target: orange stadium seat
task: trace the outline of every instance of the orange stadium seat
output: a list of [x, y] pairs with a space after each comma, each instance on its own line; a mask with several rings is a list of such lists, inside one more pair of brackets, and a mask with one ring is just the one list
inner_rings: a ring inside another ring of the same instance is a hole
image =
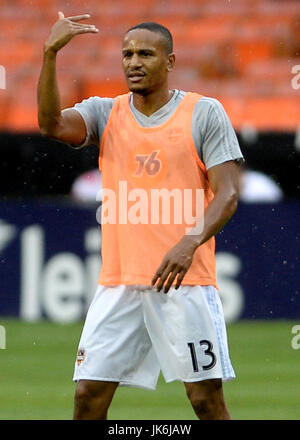
[[126, 93], [128, 89], [124, 80], [116, 79], [107, 79], [109, 80], [87, 81], [84, 84], [83, 91], [84, 97], [96, 96], [109, 97], [114, 97], [122, 93]]
[[235, 63], [238, 69], [239, 70], [244, 73], [247, 68], [253, 61], [262, 60], [268, 60], [271, 58], [273, 50], [273, 46], [272, 42], [268, 41], [264, 41], [260, 39], [249, 39], [244, 41], [238, 40], [233, 41], [233, 49], [235, 56]]
[[243, 101], [233, 98], [220, 96], [219, 98], [230, 117], [232, 122], [236, 129], [240, 129], [246, 124], [253, 125], [256, 129], [266, 131], [294, 131], [299, 128], [300, 114], [299, 98], [276, 97], [264, 98], [249, 98]]

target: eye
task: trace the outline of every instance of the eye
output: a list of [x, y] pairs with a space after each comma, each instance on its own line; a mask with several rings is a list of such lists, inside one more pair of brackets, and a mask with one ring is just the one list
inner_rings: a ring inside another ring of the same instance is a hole
[[152, 55], [152, 53], [147, 51], [141, 51], [140, 54], [142, 56], [147, 57]]

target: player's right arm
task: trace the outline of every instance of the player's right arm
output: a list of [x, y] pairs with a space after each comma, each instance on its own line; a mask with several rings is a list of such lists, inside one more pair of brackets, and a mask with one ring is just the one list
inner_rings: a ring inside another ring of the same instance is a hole
[[84, 141], [86, 137], [86, 128], [84, 120], [76, 110], [72, 109], [68, 109], [61, 111], [60, 97], [57, 80], [56, 69], [56, 57], [59, 50], [63, 47], [76, 35], [86, 33], [95, 33], [99, 31], [94, 25], [80, 24], [79, 21], [89, 18], [89, 14], [65, 18], [63, 13], [59, 12], [57, 21], [52, 28], [49, 37], [44, 46], [44, 58], [38, 85], [38, 122], [42, 135], [73, 145], [81, 145]]

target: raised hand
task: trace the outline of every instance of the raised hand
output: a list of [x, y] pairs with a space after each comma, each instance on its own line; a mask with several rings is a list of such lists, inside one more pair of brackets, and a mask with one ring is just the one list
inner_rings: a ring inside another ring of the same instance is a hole
[[79, 23], [79, 21], [90, 18], [89, 14], [80, 15], [76, 16], [65, 17], [62, 12], [58, 12], [58, 19], [51, 29], [50, 34], [45, 44], [45, 51], [49, 51], [57, 52], [63, 47], [75, 36], [79, 34], [90, 33], [96, 33], [100, 31], [94, 25], [86, 24]]

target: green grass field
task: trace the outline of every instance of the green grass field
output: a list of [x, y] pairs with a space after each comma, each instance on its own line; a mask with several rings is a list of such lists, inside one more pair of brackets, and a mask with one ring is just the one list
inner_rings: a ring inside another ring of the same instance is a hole
[[[62, 325], [46, 322], [31, 324], [9, 319], [0, 319], [0, 324], [6, 328], [6, 350], [0, 350], [0, 419], [36, 420], [41, 419], [55, 420], [72, 418], [73, 400], [75, 385], [72, 381], [73, 366], [82, 324]], [[300, 419], [300, 382], [299, 378], [300, 350], [293, 350], [291, 346], [291, 329], [297, 322], [278, 321], [268, 322], [239, 322], [227, 326], [231, 357], [237, 376], [235, 380], [224, 385], [226, 399], [233, 419], [253, 420], [257, 419], [270, 420]], [[109, 413], [109, 419], [120, 420], [192, 420], [196, 418], [185, 395], [184, 386], [179, 382], [166, 384], [161, 376], [156, 391], [146, 391], [130, 388], [118, 388]]]

